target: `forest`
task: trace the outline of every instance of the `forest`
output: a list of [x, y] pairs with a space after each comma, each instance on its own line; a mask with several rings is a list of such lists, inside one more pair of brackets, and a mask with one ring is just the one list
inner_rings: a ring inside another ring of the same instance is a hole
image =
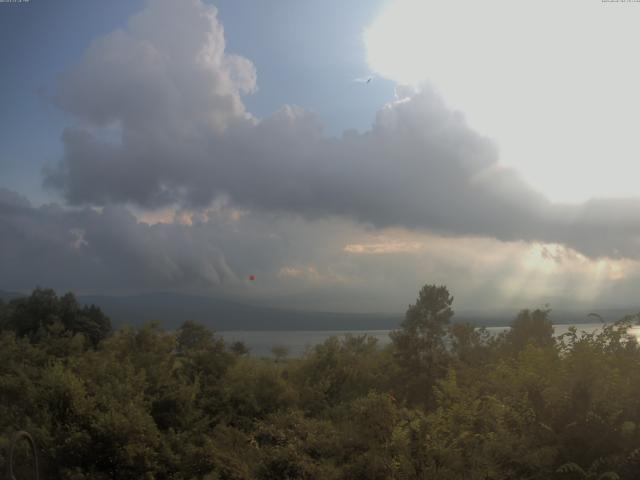
[[[514, 318], [510, 331], [494, 336], [469, 324], [453, 323], [453, 298], [445, 286], [425, 285], [384, 349], [367, 335], [332, 338], [308, 350], [302, 358], [257, 358], [241, 343], [227, 344], [212, 331], [188, 319], [175, 331], [165, 331], [153, 322], [139, 328], [112, 329], [109, 320], [98, 307], [80, 305], [73, 294], [58, 296], [51, 290], [35, 289], [30, 296], [0, 303], [0, 473], [8, 469], [8, 450], [13, 432], [25, 429], [37, 441], [42, 478], [73, 480], [100, 479], [207, 479], [211, 480], [362, 479], [640, 479], [640, 349], [634, 337], [627, 333], [638, 317], [627, 317], [587, 334], [574, 329], [556, 338], [547, 309], [523, 310]], [[30, 467], [27, 448], [19, 450], [16, 461]]]

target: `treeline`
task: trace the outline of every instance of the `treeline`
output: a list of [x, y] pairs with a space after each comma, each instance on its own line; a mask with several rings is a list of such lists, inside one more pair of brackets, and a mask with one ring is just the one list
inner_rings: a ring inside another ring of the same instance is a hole
[[369, 479], [640, 479], [640, 350], [634, 338], [626, 333], [636, 319], [627, 318], [588, 335], [572, 331], [556, 340], [547, 310], [522, 311], [513, 322], [511, 330], [497, 337], [467, 325], [450, 325], [453, 299], [445, 287], [426, 285], [408, 311], [401, 328], [391, 334], [392, 344], [381, 349], [371, 337], [331, 338], [299, 359], [275, 360], [250, 357], [242, 344], [228, 345], [203, 326], [186, 321], [177, 332], [167, 332], [152, 324], [136, 329], [111, 330], [108, 320], [97, 307], [80, 307], [71, 294], [59, 298], [50, 290], [35, 290], [31, 296], [0, 305], [0, 469], [5, 465], [10, 433], [23, 428], [31, 433], [40, 447], [45, 479]]

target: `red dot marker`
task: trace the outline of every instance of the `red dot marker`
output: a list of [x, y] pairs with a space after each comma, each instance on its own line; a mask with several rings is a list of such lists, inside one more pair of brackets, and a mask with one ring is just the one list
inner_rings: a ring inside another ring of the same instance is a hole
[[255, 277], [256, 279], [255, 275], [251, 274], [253, 275], [249, 275], [249, 280], [251, 281], [255, 281]]

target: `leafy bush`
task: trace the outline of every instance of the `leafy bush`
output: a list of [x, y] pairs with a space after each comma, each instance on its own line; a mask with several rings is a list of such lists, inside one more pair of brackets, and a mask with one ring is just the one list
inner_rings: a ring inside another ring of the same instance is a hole
[[244, 345], [229, 345], [203, 326], [186, 321], [177, 332], [167, 332], [153, 324], [110, 332], [108, 319], [95, 307], [79, 307], [71, 294], [59, 298], [49, 290], [38, 289], [29, 297], [0, 305], [0, 433], [0, 468], [5, 468], [10, 433], [22, 428], [31, 432], [40, 447], [47, 478], [76, 479], [428, 479], [503, 479], [640, 478], [640, 348], [627, 333], [634, 317], [583, 335], [574, 330], [555, 340], [546, 310], [521, 311], [509, 333], [495, 338], [468, 325], [450, 325], [453, 300], [445, 287], [425, 286], [388, 348], [380, 348], [370, 336], [332, 338], [298, 358], [261, 359], [248, 356]]

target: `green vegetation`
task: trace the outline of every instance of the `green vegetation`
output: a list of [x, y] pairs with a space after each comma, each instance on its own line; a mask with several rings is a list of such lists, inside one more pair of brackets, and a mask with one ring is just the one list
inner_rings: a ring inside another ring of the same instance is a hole
[[450, 325], [453, 299], [445, 287], [425, 286], [387, 348], [379, 348], [371, 337], [332, 338], [310, 350], [303, 358], [287, 358], [286, 349], [274, 348], [273, 358], [251, 358], [243, 344], [228, 345], [203, 326], [188, 321], [176, 332], [165, 332], [156, 325], [110, 331], [109, 322], [96, 307], [79, 307], [71, 293], [59, 298], [50, 290], [35, 290], [31, 296], [0, 305], [0, 468], [4, 467], [10, 433], [20, 429], [28, 430], [39, 444], [46, 478], [81, 479], [545, 479], [640, 479], [640, 348], [626, 332], [635, 319], [627, 318], [588, 335], [572, 331], [556, 340], [546, 310], [522, 311], [507, 334], [495, 337], [468, 325]]

